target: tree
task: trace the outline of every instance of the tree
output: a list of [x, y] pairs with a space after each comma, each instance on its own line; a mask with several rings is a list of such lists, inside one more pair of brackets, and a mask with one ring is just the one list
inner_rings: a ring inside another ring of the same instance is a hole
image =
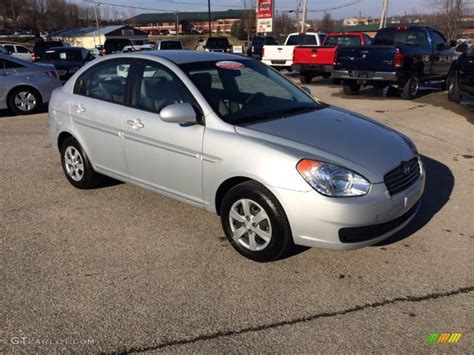
[[247, 39], [247, 32], [246, 32], [244, 27], [243, 27], [241, 22], [236, 22], [232, 25], [230, 33], [231, 35], [231, 36], [235, 37], [240, 40], [244, 40]]
[[282, 12], [282, 13], [275, 16], [273, 24], [273, 33], [277, 38], [281, 36], [283, 34], [288, 34], [295, 31], [296, 30], [294, 21], [292, 20], [287, 12]]
[[325, 11], [322, 19], [319, 24], [319, 31], [327, 33], [333, 32], [334, 26], [334, 21], [330, 13], [326, 11]]
[[441, 30], [448, 39], [456, 39], [460, 31], [461, 17], [472, 10], [472, 9], [467, 6], [471, 2], [468, 0], [426, 0], [427, 4], [431, 6], [436, 12], [437, 18], [436, 23], [437, 27]]

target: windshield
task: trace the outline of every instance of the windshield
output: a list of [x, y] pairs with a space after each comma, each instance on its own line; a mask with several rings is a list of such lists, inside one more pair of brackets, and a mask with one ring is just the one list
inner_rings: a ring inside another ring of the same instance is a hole
[[376, 36], [373, 42], [374, 45], [403, 45], [417, 47], [429, 47], [428, 39], [426, 33], [423, 29], [418, 29], [414, 28], [405, 30], [393, 29], [389, 28], [389, 29], [379, 31]]
[[317, 44], [316, 37], [315, 35], [307, 35], [301, 34], [303, 35], [291, 35], [288, 39], [286, 44], [289, 45], [315, 45]]
[[232, 124], [252, 123], [261, 120], [274, 119], [317, 109], [323, 107], [295, 85], [274, 70], [259, 62], [248, 60], [234, 60], [232, 61], [211, 61], [182, 64], [181, 67], [197, 87], [213, 109], [225, 122]]
[[361, 40], [359, 36], [332, 36], [328, 37], [325, 45], [329, 47], [342, 46], [361, 45]]

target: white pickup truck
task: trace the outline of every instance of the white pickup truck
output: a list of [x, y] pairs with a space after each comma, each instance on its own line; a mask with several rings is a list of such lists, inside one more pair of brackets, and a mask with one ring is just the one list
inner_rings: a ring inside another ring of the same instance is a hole
[[319, 32], [308, 32], [306, 33], [292, 33], [288, 35], [284, 44], [285, 45], [266, 45], [263, 47], [262, 62], [277, 69], [286, 69], [291, 70], [291, 66], [293, 63], [293, 52], [295, 47], [301, 45], [308, 45], [321, 46], [325, 40], [326, 34]]

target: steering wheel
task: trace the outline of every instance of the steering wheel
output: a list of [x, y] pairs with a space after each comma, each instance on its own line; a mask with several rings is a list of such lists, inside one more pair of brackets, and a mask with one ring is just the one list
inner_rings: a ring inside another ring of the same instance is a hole
[[266, 95], [261, 92], [256, 92], [248, 97], [243, 104], [241, 110], [244, 110], [248, 108], [249, 107], [257, 105], [263, 103], [264, 98], [265, 100]]

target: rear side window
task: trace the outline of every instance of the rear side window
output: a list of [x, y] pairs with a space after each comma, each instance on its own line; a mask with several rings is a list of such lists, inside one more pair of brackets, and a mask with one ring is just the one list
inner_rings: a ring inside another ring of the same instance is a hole
[[327, 41], [325, 45], [331, 47], [340, 46], [344, 46], [361, 45], [361, 40], [359, 36], [331, 36], [327, 38]]
[[16, 46], [18, 54], [19, 53], [29, 53], [29, 51], [26, 47], [20, 46]]
[[126, 100], [126, 93], [127, 81], [129, 74], [131, 65], [131, 61], [127, 59], [125, 60], [118, 60], [108, 61], [100, 64], [87, 71], [78, 78], [75, 84], [74, 92], [76, 94], [119, 104], [124, 104]]
[[317, 45], [316, 36], [314, 35], [292, 35], [288, 38], [287, 45]]

